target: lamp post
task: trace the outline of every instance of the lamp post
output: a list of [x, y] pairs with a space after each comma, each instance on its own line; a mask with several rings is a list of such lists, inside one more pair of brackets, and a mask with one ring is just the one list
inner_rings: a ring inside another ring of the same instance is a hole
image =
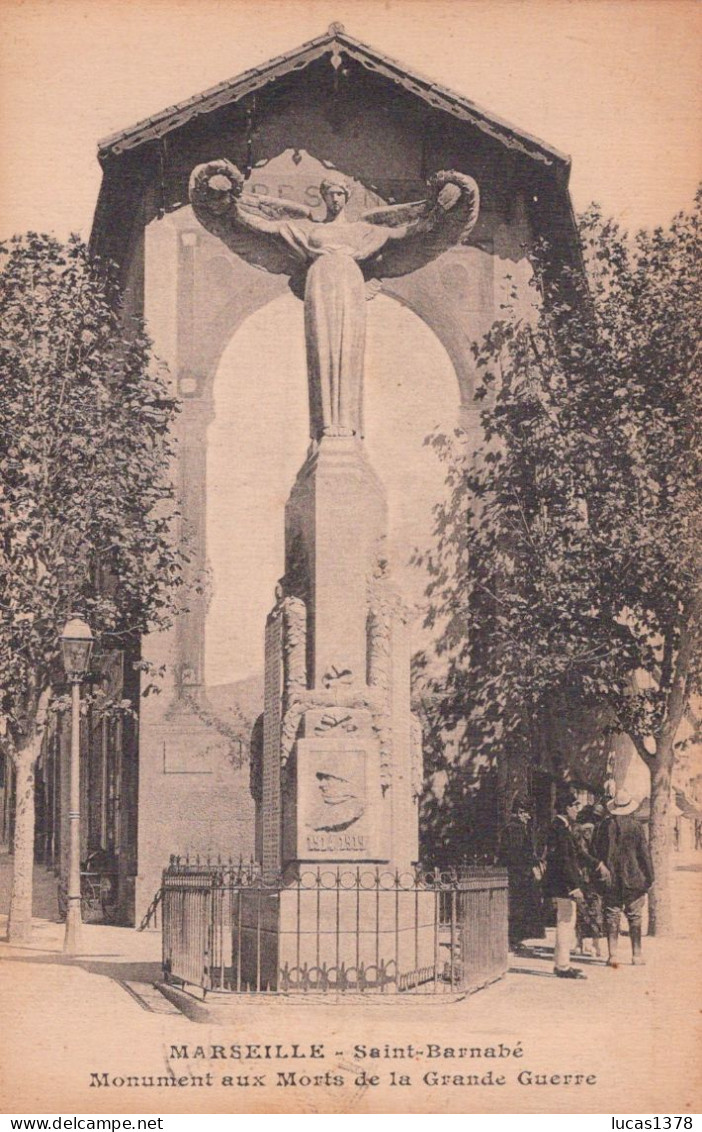
[[81, 920], [80, 835], [80, 685], [87, 671], [94, 640], [89, 626], [79, 617], [73, 616], [66, 624], [60, 636], [64, 667], [72, 686], [69, 825], [69, 866], [67, 910], [64, 943], [64, 953], [75, 955], [79, 948]]

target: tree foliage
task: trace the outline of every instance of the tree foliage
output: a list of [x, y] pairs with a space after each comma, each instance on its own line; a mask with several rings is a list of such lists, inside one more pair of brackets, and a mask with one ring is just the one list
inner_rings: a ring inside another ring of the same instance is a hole
[[2, 512], [0, 677], [4, 691], [3, 712], [9, 732], [17, 740], [25, 730], [35, 698], [53, 674], [58, 656], [57, 634], [72, 610], [82, 611], [96, 635], [110, 647], [167, 621], [173, 607], [173, 586], [180, 582], [180, 559], [173, 545], [173, 489], [167, 472], [170, 456], [169, 428], [177, 407], [162, 377], [151, 368], [149, 341], [135, 319], [128, 326], [77, 238], [64, 246], [51, 238], [31, 234], [1, 246], [0, 305], [3, 327], [0, 361], [3, 376], [0, 505]]
[[0, 445], [0, 670], [2, 733], [11, 756], [31, 762], [37, 756], [42, 720], [53, 681], [61, 675], [58, 634], [72, 612], [83, 615], [105, 649], [122, 648], [148, 630], [167, 626], [174, 611], [183, 561], [174, 541], [175, 503], [168, 469], [172, 456], [169, 434], [177, 407], [164, 378], [150, 360], [150, 344], [138, 320], [126, 318], [116, 291], [90, 261], [85, 246], [75, 237], [65, 245], [48, 236], [29, 233], [0, 246], [0, 369], [2, 373]]
[[426, 677], [434, 706], [434, 725], [457, 740], [444, 769], [460, 794], [475, 766], [489, 766], [511, 751], [530, 751], [546, 714], [563, 695], [605, 709], [613, 727], [629, 735], [654, 776], [672, 757], [674, 739], [689, 699], [700, 683], [701, 392], [698, 365], [700, 196], [692, 212], [676, 216], [670, 227], [629, 237], [593, 207], [579, 223], [587, 277], [573, 271], [547, 292], [542, 251], [534, 259], [534, 283], [542, 299], [528, 316], [509, 304], [475, 352], [484, 439], [474, 453], [463, 434], [429, 438], [447, 466], [448, 495], [436, 510], [436, 544], [423, 559], [431, 572], [429, 620], [436, 630], [441, 676]]

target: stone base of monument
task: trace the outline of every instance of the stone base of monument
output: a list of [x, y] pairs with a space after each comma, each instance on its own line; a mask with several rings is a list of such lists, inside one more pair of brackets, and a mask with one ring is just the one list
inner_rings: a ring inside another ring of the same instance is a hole
[[390, 993], [411, 990], [436, 979], [439, 960], [439, 908], [435, 893], [418, 889], [371, 888], [367, 889], [337, 887], [312, 889], [293, 887], [273, 892], [255, 889], [240, 892], [240, 906], [234, 922], [232, 985], [247, 990], [290, 992], [381, 991]]
[[[394, 993], [398, 1002], [451, 1002], [502, 977], [508, 969], [507, 871], [488, 867], [467, 869], [460, 878], [447, 874], [408, 875], [397, 870], [321, 868], [311, 871], [298, 868], [297, 875], [267, 884], [256, 869], [174, 861], [163, 874], [163, 973], [168, 997], [196, 1021], [225, 1020], [227, 1000], [237, 1011], [244, 1000], [271, 1001], [281, 994], [293, 1001], [353, 1001], [360, 997], [377, 1002]], [[197, 997], [217, 1008], [204, 1012], [193, 1004]]]

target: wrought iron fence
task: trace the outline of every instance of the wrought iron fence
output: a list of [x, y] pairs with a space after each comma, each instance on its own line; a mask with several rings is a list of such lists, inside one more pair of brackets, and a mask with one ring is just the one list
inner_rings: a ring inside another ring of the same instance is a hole
[[364, 868], [305, 868], [285, 883], [264, 881], [256, 865], [227, 865], [186, 861], [174, 858], [162, 877], [163, 971], [168, 981], [198, 987], [204, 992], [250, 993], [426, 993], [466, 992], [500, 978], [507, 970], [507, 875], [503, 869], [477, 867], [454, 872], [410, 873]]

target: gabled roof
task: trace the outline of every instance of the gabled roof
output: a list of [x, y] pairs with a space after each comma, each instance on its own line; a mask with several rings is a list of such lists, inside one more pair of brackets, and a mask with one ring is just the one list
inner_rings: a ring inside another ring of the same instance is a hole
[[344, 56], [352, 58], [368, 70], [392, 81], [434, 108], [467, 122], [496, 140], [546, 166], [554, 166], [567, 174], [571, 159], [542, 141], [518, 129], [443, 86], [408, 70], [399, 63], [348, 35], [341, 24], [333, 23], [325, 34], [256, 68], [175, 105], [127, 129], [111, 135], [98, 143], [98, 155], [100, 162], [161, 138], [196, 118], [204, 116], [224, 106], [235, 103], [285, 75], [301, 70], [329, 53], [332, 66], [339, 67]]

